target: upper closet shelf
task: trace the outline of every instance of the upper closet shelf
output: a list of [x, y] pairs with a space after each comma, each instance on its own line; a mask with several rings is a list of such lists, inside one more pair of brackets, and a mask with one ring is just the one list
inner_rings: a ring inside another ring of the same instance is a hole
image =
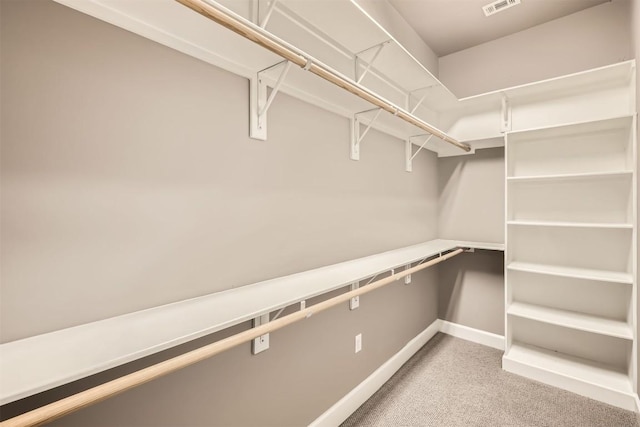
[[458, 104], [447, 110], [441, 111], [440, 126], [456, 139], [471, 145], [473, 151], [478, 143], [485, 146], [487, 141], [504, 144], [500, 139], [506, 135], [510, 138], [521, 138], [520, 132], [558, 132], [555, 128], [566, 126], [570, 131], [582, 129], [619, 127], [635, 113], [634, 108], [633, 72], [636, 61], [631, 60], [585, 71], [504, 89], [461, 99]]
[[553, 99], [562, 96], [611, 88], [626, 87], [631, 83], [635, 64], [634, 60], [627, 61], [570, 74], [506, 88], [459, 99], [461, 106], [480, 104], [500, 103], [504, 95], [510, 99], [522, 99], [530, 97], [535, 97], [539, 99], [549, 98]]
[[[277, 2], [265, 26], [267, 31], [285, 42], [293, 45], [335, 70], [348, 79], [356, 82], [390, 103], [439, 129], [437, 112], [424, 106], [458, 100], [405, 49], [376, 22], [364, 13], [356, 3], [346, 0], [327, 2], [294, 2], [286, 0]], [[151, 2], [124, 2], [116, 0], [55, 0], [61, 3], [250, 79], [256, 79], [259, 72], [266, 85], [275, 86], [281, 70], [273, 66], [283, 61], [282, 57], [209, 20], [174, 0], [158, 0]], [[296, 66], [292, 68], [278, 89], [283, 92], [349, 118], [375, 106], [339, 88], [334, 87]], [[371, 127], [404, 140], [410, 137], [427, 133], [418, 126], [409, 125], [394, 114], [384, 113]], [[218, 2], [208, 2], [226, 7], [248, 21], [256, 23], [265, 19], [266, 2], [234, 0], [225, 0]], [[261, 10], [255, 5], [265, 5]]]
[[[550, 125], [632, 114], [630, 88], [634, 60], [579, 73], [505, 89], [458, 100], [424, 65], [427, 59], [421, 56], [426, 47], [404, 39], [405, 34], [392, 32], [407, 23], [392, 20], [395, 11], [388, 3], [363, 0], [308, 1], [282, 0], [223, 0], [215, 2], [226, 7], [251, 22], [264, 23], [267, 31], [279, 38], [296, 46], [351, 80], [355, 81], [377, 95], [463, 143], [471, 146], [471, 154], [477, 149], [503, 146], [505, 132]], [[156, 0], [152, 2], [126, 2], [118, 0], [55, 0], [61, 3], [249, 79], [255, 79], [259, 71], [265, 83], [273, 87], [278, 80], [280, 69], [273, 66], [283, 60], [280, 56], [195, 13], [175, 0]], [[371, 104], [324, 81], [297, 67], [292, 67], [280, 87], [280, 91], [349, 118], [372, 108]], [[385, 111], [371, 127], [403, 140], [424, 134], [422, 130]], [[465, 151], [434, 137], [425, 147], [441, 156], [462, 155]], [[423, 140], [416, 138], [415, 144], [420, 145]], [[505, 113], [503, 99], [508, 99]]]
[[362, 258], [191, 299], [6, 343], [0, 345], [0, 404], [5, 404], [70, 382], [178, 345], [339, 288], [369, 277], [461, 247], [471, 247], [500, 250], [501, 245], [445, 240], [435, 240]]
[[[344, 70], [358, 80], [368, 66], [372, 65], [361, 81], [366, 85], [371, 84], [376, 80], [385, 81], [405, 95], [412, 94], [413, 107], [422, 98], [422, 105], [436, 110], [457, 105], [457, 99], [421, 62], [369, 13], [368, 9], [377, 5], [375, 3], [354, 0], [325, 2], [311, 1], [279, 0], [274, 8], [288, 18], [304, 27], [317, 38], [326, 40], [323, 46], [343, 53], [350, 60], [350, 69]], [[275, 23], [267, 28], [283, 38], [288, 39], [293, 35], [297, 41], [300, 35], [289, 34], [279, 21], [280, 28]], [[320, 56], [328, 56], [319, 44], [309, 48]]]

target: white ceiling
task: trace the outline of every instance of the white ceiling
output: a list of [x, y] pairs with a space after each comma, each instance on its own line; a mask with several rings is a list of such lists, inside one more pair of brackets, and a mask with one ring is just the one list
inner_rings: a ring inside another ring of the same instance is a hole
[[443, 56], [529, 28], [611, 0], [522, 0], [520, 5], [515, 6], [489, 17], [485, 17], [481, 7], [490, 3], [494, 0], [388, 0], [438, 56]]

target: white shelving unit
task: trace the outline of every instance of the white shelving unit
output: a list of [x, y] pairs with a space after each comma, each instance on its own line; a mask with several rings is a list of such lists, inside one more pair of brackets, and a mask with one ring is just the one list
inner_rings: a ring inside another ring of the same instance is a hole
[[506, 135], [506, 186], [507, 190], [505, 274], [506, 286], [506, 349], [503, 361], [503, 369], [630, 410], [635, 410], [636, 374], [634, 370], [637, 350], [635, 308], [636, 280], [636, 254], [635, 115], [512, 132]]
[[178, 345], [221, 330], [362, 280], [460, 247], [480, 249], [503, 250], [505, 246], [500, 244], [447, 240], [434, 240], [425, 243], [240, 287], [226, 291], [178, 302], [7, 343], [0, 344], [0, 406]]

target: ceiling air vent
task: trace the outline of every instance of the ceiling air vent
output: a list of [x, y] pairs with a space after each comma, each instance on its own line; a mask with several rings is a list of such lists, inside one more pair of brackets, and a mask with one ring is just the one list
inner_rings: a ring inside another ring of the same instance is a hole
[[521, 0], [497, 0], [482, 7], [484, 13], [487, 17], [507, 9], [513, 6], [515, 6], [521, 3]]

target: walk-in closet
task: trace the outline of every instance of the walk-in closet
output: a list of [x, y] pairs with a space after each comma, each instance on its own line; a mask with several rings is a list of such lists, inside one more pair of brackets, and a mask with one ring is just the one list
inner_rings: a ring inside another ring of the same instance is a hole
[[210, 426], [214, 427], [355, 426], [640, 426], [637, 269], [638, 61], [640, 57], [640, 0], [0, 0], [0, 426]]

